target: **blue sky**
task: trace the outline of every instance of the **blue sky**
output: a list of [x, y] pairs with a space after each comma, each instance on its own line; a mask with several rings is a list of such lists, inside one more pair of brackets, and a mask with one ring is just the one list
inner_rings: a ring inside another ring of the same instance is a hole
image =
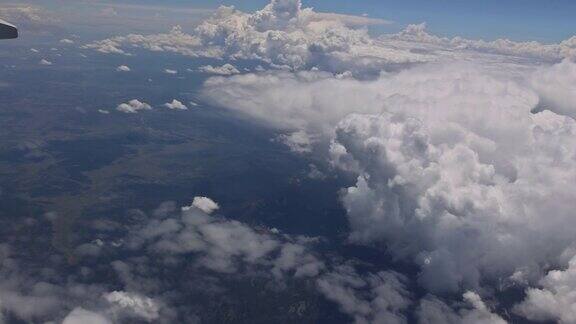
[[[386, 28], [391, 31], [395, 31], [410, 23], [427, 22], [429, 29], [433, 32], [441, 35], [452, 36], [460, 35], [465, 37], [491, 39], [504, 37], [516, 40], [535, 40], [543, 42], [556, 42], [570, 37], [576, 34], [576, 1], [572, 0], [447, 0], [404, 0], [400, 1], [386, 0], [304, 0], [304, 5], [313, 7], [320, 11], [356, 14], [368, 13], [373, 17], [382, 18], [395, 21], [395, 25]], [[214, 8], [222, 4], [233, 5], [240, 9], [252, 11], [263, 7], [270, 0], [166, 0], [164, 4], [194, 7]], [[145, 3], [157, 4], [157, 1], [146, 0], [130, 1], [139, 4]]]

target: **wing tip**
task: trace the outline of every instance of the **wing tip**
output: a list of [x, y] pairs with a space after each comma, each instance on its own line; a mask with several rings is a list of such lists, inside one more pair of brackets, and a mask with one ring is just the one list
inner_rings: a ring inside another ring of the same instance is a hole
[[0, 39], [13, 39], [18, 38], [19, 35], [17, 27], [5, 21], [0, 19]]

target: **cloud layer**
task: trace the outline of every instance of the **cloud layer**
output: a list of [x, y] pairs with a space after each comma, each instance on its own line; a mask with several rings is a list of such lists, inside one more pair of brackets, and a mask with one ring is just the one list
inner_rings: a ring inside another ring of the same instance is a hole
[[234, 60], [241, 59], [260, 60], [278, 69], [302, 70], [316, 67], [326, 71], [341, 72], [352, 71], [355, 75], [376, 74], [383, 70], [396, 70], [410, 64], [454, 60], [484, 60], [492, 62], [505, 60], [512, 63], [521, 60], [557, 62], [565, 58], [573, 58], [576, 54], [576, 36], [557, 44], [543, 44], [536, 42], [515, 42], [504, 38], [495, 41], [471, 40], [458, 37], [450, 39], [429, 34], [426, 30], [426, 24], [410, 25], [401, 33], [372, 37], [364, 27], [376, 23], [384, 23], [384, 21], [361, 17], [321, 13], [316, 12], [310, 8], [303, 8], [300, 0], [281, 1], [274, 0], [261, 10], [247, 14], [230, 7], [222, 7], [210, 18], [201, 23], [192, 33], [185, 33], [179, 26], [165, 34], [120, 36], [88, 44], [83, 47], [105, 53], [130, 54], [130, 49], [136, 47], [158, 52], [173, 52], [193, 57], [204, 57]]
[[[62, 287], [37, 280], [38, 274], [23, 271], [6, 246], [2, 246], [0, 294], [2, 308], [21, 320], [64, 319], [65, 323], [87, 322], [106, 323], [125, 319], [168, 322], [197, 317], [198, 301], [228, 294], [226, 283], [262, 279], [284, 289], [296, 280], [331, 302], [356, 323], [406, 323], [413, 319], [421, 323], [504, 323], [509, 311], [528, 320], [575, 323], [575, 279], [576, 141], [576, 36], [557, 44], [503, 40], [489, 41], [438, 37], [427, 32], [425, 24], [410, 25], [400, 33], [373, 37], [363, 26], [386, 22], [368, 18], [315, 12], [297, 0], [276, 0], [252, 14], [224, 6], [190, 33], [177, 26], [166, 34], [118, 36], [83, 46], [107, 54], [131, 55], [137, 49], [225, 60], [219, 65], [204, 65], [193, 71], [218, 75], [207, 79], [200, 94], [203, 102], [233, 110], [278, 131], [274, 140], [285, 143], [294, 153], [324, 158], [334, 172], [355, 179], [339, 193], [350, 227], [345, 243], [369, 246], [387, 257], [416, 267], [417, 276], [341, 260], [335, 253], [321, 253], [322, 239], [283, 234], [269, 228], [235, 221], [218, 214], [219, 205], [208, 197], [195, 197], [190, 206], [179, 208], [168, 202], [150, 214], [135, 210], [129, 229], [107, 242], [98, 239], [78, 246], [77, 254], [86, 259], [106, 261], [106, 274], [115, 284], [72, 278]], [[525, 291], [513, 309], [499, 310], [498, 293], [511, 287]], [[132, 100], [117, 107], [118, 112], [133, 113], [153, 109], [148, 103]], [[243, 73], [239, 60], [255, 60], [268, 68], [255, 68], [255, 73]], [[163, 105], [170, 109], [188, 109], [176, 99]], [[52, 278], [50, 268], [39, 277]], [[164, 73], [177, 74], [177, 70], [165, 68]], [[184, 278], [178, 282], [163, 279], [176, 277]]]

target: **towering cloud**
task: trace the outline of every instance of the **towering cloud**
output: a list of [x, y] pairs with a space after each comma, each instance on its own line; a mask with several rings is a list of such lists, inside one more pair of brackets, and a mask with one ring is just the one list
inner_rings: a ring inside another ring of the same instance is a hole
[[[501, 280], [517, 284], [536, 284], [549, 265], [560, 268], [566, 267], [576, 235], [573, 213], [576, 172], [576, 122], [572, 117], [574, 108], [570, 100], [575, 85], [571, 80], [575, 63], [566, 60], [556, 65], [539, 67], [509, 65], [498, 62], [483, 65], [455, 63], [432, 64], [384, 75], [372, 82], [337, 77], [321, 72], [281, 72], [210, 79], [205, 85], [205, 96], [214, 103], [242, 111], [278, 128], [310, 133], [331, 139], [331, 161], [334, 166], [357, 175], [357, 183], [344, 191], [342, 198], [352, 230], [350, 240], [365, 244], [381, 244], [397, 257], [411, 260], [421, 267], [420, 283], [430, 292], [457, 292], [466, 289], [481, 290], [486, 283]], [[528, 290], [529, 298], [520, 309], [522, 313], [533, 318], [568, 318], [562, 305], [571, 305], [560, 287], [545, 278], [542, 290]], [[535, 308], [539, 296], [550, 296], [550, 307]], [[552, 273], [546, 278], [557, 278], [558, 274]]]
[[240, 12], [233, 7], [222, 7], [210, 18], [201, 23], [192, 33], [186, 33], [178, 26], [166, 34], [120, 36], [88, 44], [83, 47], [106, 53], [128, 54], [135, 47], [156, 51], [176, 52], [184, 55], [228, 59], [253, 59], [265, 61], [275, 68], [295, 70], [309, 69], [314, 67], [333, 72], [351, 71], [358, 75], [376, 75], [382, 70], [396, 70], [408, 64], [443, 61], [456, 59], [467, 60], [501, 61], [503, 56], [515, 63], [524, 60], [536, 62], [557, 62], [565, 58], [573, 58], [576, 54], [576, 36], [557, 44], [543, 44], [536, 42], [515, 42], [504, 38], [495, 41], [471, 40], [458, 37], [450, 39], [429, 34], [426, 30], [426, 24], [410, 25], [402, 32], [373, 38], [363, 26], [379, 23], [384, 25], [387, 21], [354, 16], [320, 13], [304, 7], [299, 0], [274, 0], [261, 10], [251, 13]]

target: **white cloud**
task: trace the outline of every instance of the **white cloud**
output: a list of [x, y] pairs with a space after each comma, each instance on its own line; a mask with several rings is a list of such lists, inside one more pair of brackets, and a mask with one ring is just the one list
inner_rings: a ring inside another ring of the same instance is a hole
[[121, 72], [129, 72], [131, 71], [130, 67], [129, 67], [125, 65], [121, 65], [116, 68], [116, 71]]
[[407, 280], [404, 276], [393, 272], [381, 272], [376, 274], [360, 275], [350, 266], [340, 266], [335, 271], [330, 272], [319, 278], [317, 282], [319, 290], [328, 299], [339, 305], [342, 312], [351, 316], [355, 323], [408, 323], [403, 313], [412, 303], [410, 294], [406, 288]]
[[416, 313], [420, 324], [434, 324], [438, 323], [449, 324], [503, 324], [508, 323], [498, 315], [491, 312], [479, 295], [473, 292], [466, 292], [463, 296], [467, 305], [457, 305], [450, 307], [440, 300], [433, 296], [429, 296], [421, 301]]
[[179, 216], [166, 218], [152, 219], [132, 233], [128, 246], [132, 249], [145, 249], [160, 258], [168, 258], [176, 256], [184, 256], [197, 267], [220, 273], [232, 274], [238, 272], [240, 268], [261, 267], [268, 268], [270, 272], [279, 277], [292, 273], [295, 277], [314, 276], [323, 268], [323, 263], [307, 251], [305, 239], [281, 237], [271, 232], [258, 232], [246, 225], [236, 221], [221, 219], [211, 214], [218, 209], [218, 205], [210, 199], [205, 197], [195, 197], [191, 206], [183, 207]]
[[292, 132], [290, 135], [283, 135], [283, 134], [278, 137], [278, 140], [288, 146], [293, 152], [300, 153], [308, 153], [312, 152], [312, 146], [314, 139], [307, 133], [303, 131]]
[[68, 39], [64, 39], [60, 40], [60, 43], [65, 44], [72, 44], [76, 43], [72, 40]]
[[211, 74], [224, 75], [229, 75], [238, 74], [241, 72], [233, 65], [228, 63], [221, 66], [217, 66], [215, 67], [211, 65], [201, 66], [198, 70], [203, 73]]
[[[574, 154], [572, 147], [576, 125], [574, 120], [548, 111], [534, 115], [530, 112], [538, 104], [538, 96], [530, 90], [505, 80], [472, 74], [460, 67], [455, 75], [446, 71], [424, 72], [414, 75], [416, 84], [402, 78], [394, 79], [403, 90], [383, 102], [388, 108], [383, 115], [353, 115], [344, 119], [336, 129], [334, 163], [358, 173], [358, 182], [342, 196], [353, 231], [351, 238], [363, 242], [387, 242], [394, 254], [412, 257], [422, 268], [421, 283], [431, 291], [446, 290], [458, 291], [460, 286], [476, 288], [482, 278], [508, 277], [520, 269], [529, 268], [533, 276], [539, 275], [539, 264], [558, 262], [558, 257], [573, 241], [574, 233], [564, 225], [570, 220], [571, 201], [566, 199], [574, 187], [563, 180], [576, 176], [576, 164], [568, 157]], [[545, 208], [550, 208], [545, 217], [541, 216]], [[557, 165], [552, 159], [566, 162]], [[533, 241], [535, 235], [544, 240]]]
[[573, 88], [576, 83], [576, 64], [568, 60], [564, 60], [563, 62], [552, 67], [545, 66], [538, 69], [530, 79], [533, 87], [537, 90], [540, 95], [540, 106], [545, 109], [549, 109], [562, 114], [576, 118], [576, 90]]
[[126, 312], [145, 320], [151, 322], [159, 318], [159, 311], [160, 307], [153, 299], [135, 294], [122, 291], [113, 291], [115, 292], [108, 293], [104, 295], [104, 299], [112, 305], [112, 313]]
[[320, 171], [316, 165], [314, 164], [310, 164], [309, 167], [310, 169], [307, 175], [310, 179], [319, 180], [325, 180], [327, 176], [326, 175], [324, 172]]
[[113, 39], [107, 39], [97, 42], [98, 43], [89, 44], [82, 46], [82, 48], [87, 49], [92, 49], [96, 50], [101, 53], [108, 54], [118, 54], [129, 55], [129, 53], [127, 53], [123, 50], [120, 47], [120, 43], [117, 41]]
[[[120, 36], [85, 46], [106, 53], [126, 54], [135, 48], [200, 57], [260, 60], [279, 71], [209, 78], [202, 92], [203, 101], [239, 111], [281, 131], [281, 137], [294, 151], [330, 153], [330, 165], [355, 175], [356, 183], [342, 191], [341, 197], [350, 225], [350, 241], [386, 249], [395, 258], [415, 263], [420, 268], [419, 283], [429, 292], [463, 293], [465, 303], [449, 303], [431, 295], [420, 302], [418, 315], [423, 323], [501, 323], [505, 321], [490, 310], [490, 283], [499, 282], [538, 286], [527, 290], [527, 299], [515, 309], [520, 315], [537, 320], [574, 321], [573, 263], [566, 262], [565, 252], [574, 244], [576, 233], [573, 212], [576, 208], [576, 137], [575, 104], [576, 64], [569, 60], [576, 54], [576, 37], [557, 44], [500, 40], [491, 42], [434, 36], [426, 31], [425, 24], [408, 26], [402, 33], [374, 38], [357, 25], [375, 23], [365, 18], [318, 13], [294, 0], [275, 0], [260, 11], [247, 14], [226, 6], [188, 35], [179, 27], [166, 34]], [[407, 279], [390, 271], [358, 274], [353, 268], [331, 267], [311, 251], [307, 240], [256, 228], [214, 214], [219, 205], [206, 197], [196, 197], [193, 204], [170, 216], [155, 215], [131, 229], [125, 245], [136, 254], [143, 250], [157, 262], [174, 263], [186, 261], [192, 270], [220, 274], [233, 274], [258, 269], [279, 279], [285, 275], [314, 278], [322, 294], [359, 322], [406, 322], [405, 312], [414, 306], [414, 296], [407, 291]], [[144, 289], [157, 283], [139, 282], [138, 272], [149, 260], [136, 264], [126, 260], [113, 264], [126, 286]], [[119, 106], [120, 111], [134, 112], [151, 106], [135, 100]], [[230, 75], [231, 68], [204, 66], [204, 71]], [[467, 289], [481, 292], [484, 299]], [[170, 105], [184, 105], [175, 99]], [[541, 276], [551, 268], [560, 269]]]
[[47, 66], [49, 65], [53, 65], [53, 63], [52, 62], [45, 59], [40, 59], [42, 60], [38, 63], [41, 65], [45, 65]]
[[119, 105], [116, 109], [121, 112], [126, 113], [138, 113], [139, 111], [146, 110], [151, 110], [152, 108], [149, 104], [140, 101], [136, 99], [133, 99], [126, 103], [123, 103]]
[[557, 44], [543, 44], [536, 42], [516, 42], [504, 39], [489, 42], [481, 40], [470, 40], [457, 37], [450, 39], [428, 34], [425, 24], [410, 25], [402, 32], [374, 38], [361, 26], [383, 23], [387, 21], [359, 16], [351, 16], [328, 13], [319, 13], [309, 8], [303, 8], [300, 0], [280, 1], [274, 0], [261, 10], [247, 14], [230, 7], [222, 7], [210, 18], [201, 23], [190, 35], [177, 28], [166, 34], [120, 36], [86, 45], [85, 47], [108, 53], [122, 53], [131, 48], [136, 47], [156, 51], [174, 52], [193, 57], [202, 57], [234, 59], [254, 59], [261, 60], [278, 69], [302, 70], [317, 67], [324, 71], [341, 72], [350, 71], [356, 75], [375, 74], [384, 69], [393, 70], [408, 64], [443, 61], [456, 59], [465, 60], [506, 61], [512, 64], [524, 59], [534, 62], [559, 60], [576, 56], [576, 36]]
[[[135, 46], [153, 51], [166, 51], [196, 57], [259, 59], [277, 66], [299, 69], [318, 64], [327, 68], [336, 67], [342, 62], [355, 66], [371, 65], [373, 55], [379, 56], [377, 52], [371, 51], [372, 41], [366, 30], [356, 27], [384, 23], [382, 20], [343, 15], [318, 13], [309, 8], [303, 9], [299, 0], [283, 1], [274, 0], [263, 9], [252, 14], [244, 13], [229, 7], [222, 7], [210, 18], [201, 23], [192, 34], [186, 34], [179, 28], [174, 28], [170, 33], [145, 36], [141, 35], [119, 36], [84, 46], [106, 53], [126, 53], [127, 48]], [[398, 58], [376, 57], [386, 62], [396, 62]], [[391, 47], [389, 51], [394, 52]]]
[[166, 69], [163, 71], [167, 74], [171, 74], [173, 75], [178, 73], [178, 71], [176, 70], [170, 69]]
[[436, 52], [440, 50], [460, 53], [473, 52], [504, 55], [529, 58], [548, 61], [558, 61], [564, 58], [573, 57], [575, 48], [570, 39], [558, 44], [542, 44], [534, 41], [528, 42], [517, 42], [506, 39], [499, 39], [494, 41], [474, 40], [466, 39], [459, 37], [455, 37], [451, 39], [437, 36], [428, 33], [426, 29], [426, 23], [409, 25], [406, 29], [399, 33], [394, 35], [383, 35], [380, 40], [386, 43], [394, 43], [412, 48]]
[[373, 89], [379, 85], [373, 82], [363, 82], [351, 79], [343, 80], [335, 80], [333, 74], [324, 72], [300, 72], [296, 73], [282, 72], [254, 74], [237, 75], [228, 78], [220, 77], [213, 77], [206, 82], [202, 91], [203, 99], [214, 104], [237, 110], [279, 129], [312, 130], [320, 132], [331, 132], [335, 124], [345, 116], [354, 111], [375, 112], [380, 111], [382, 107], [373, 107], [376, 93], [372, 93], [369, 89]]
[[[561, 264], [560, 256], [576, 237], [571, 215], [576, 206], [570, 197], [575, 190], [576, 163], [572, 157], [576, 154], [576, 122], [562, 113], [570, 115], [574, 111], [568, 99], [575, 86], [571, 80], [574, 63], [567, 61], [537, 70], [528, 66], [499, 64], [442, 63], [416, 67], [384, 75], [373, 81], [341, 79], [324, 72], [281, 72], [212, 78], [205, 84], [204, 99], [217, 105], [241, 111], [283, 131], [304, 132], [322, 137], [315, 145], [322, 145], [333, 137], [331, 164], [358, 175], [357, 184], [347, 189], [342, 196], [352, 230], [350, 239], [365, 244], [385, 244], [395, 256], [412, 260], [421, 266], [421, 284], [431, 291], [460, 291], [464, 288], [477, 289], [483, 280], [505, 279], [519, 271], [525, 273], [528, 282], [536, 282], [546, 264]], [[545, 107], [556, 112], [531, 113], [543, 102], [550, 103]]]
[[215, 211], [219, 209], [219, 205], [211, 199], [206, 197], [195, 197], [193, 200], [192, 205], [190, 206], [183, 207], [183, 211], [187, 211], [193, 209], [193, 208], [197, 208], [208, 214], [212, 214]]
[[526, 299], [520, 304], [516, 306], [515, 311], [519, 314], [531, 320], [538, 321], [546, 321], [562, 323], [576, 323], [576, 296], [574, 292], [576, 289], [576, 256], [569, 263], [567, 269], [550, 271], [539, 283], [542, 288], [531, 288], [526, 291]]
[[112, 324], [112, 322], [105, 317], [97, 313], [86, 310], [82, 308], [78, 307], [73, 310], [63, 321], [62, 324]]
[[170, 103], [166, 103], [164, 106], [170, 109], [177, 110], [186, 110], [189, 108], [181, 102], [175, 99]]

